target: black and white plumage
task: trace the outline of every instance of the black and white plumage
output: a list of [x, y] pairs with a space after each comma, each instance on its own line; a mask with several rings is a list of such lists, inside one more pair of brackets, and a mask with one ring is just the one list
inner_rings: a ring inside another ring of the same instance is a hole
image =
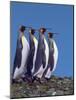
[[17, 41], [17, 45], [15, 58], [14, 62], [13, 75], [13, 79], [16, 79], [20, 78], [23, 74], [26, 67], [27, 60], [29, 52], [29, 44], [27, 40], [23, 34], [20, 34]]
[[41, 78], [42, 77], [45, 70], [47, 66], [48, 62], [49, 54], [49, 50], [47, 42], [44, 35], [42, 34], [40, 34], [39, 37], [38, 46], [36, 59], [35, 66], [35, 68], [33, 76], [36, 77]]
[[[56, 69], [56, 65], [58, 60], [58, 49], [56, 43], [54, 39], [52, 39], [52, 42], [53, 42], [53, 47], [54, 47], [54, 53], [52, 54], [53, 55], [53, 58], [52, 58], [54, 61], [52, 62], [51, 65], [47, 68], [47, 70], [46, 70], [45, 78], [50, 79], [51, 75], [55, 70]], [[49, 68], [52, 66], [52, 69]], [[51, 61], [50, 57], [49, 58], [50, 61]], [[54, 63], [52, 64], [52, 63]], [[50, 55], [50, 54], [49, 55]], [[52, 65], [53, 65], [53, 66]]]

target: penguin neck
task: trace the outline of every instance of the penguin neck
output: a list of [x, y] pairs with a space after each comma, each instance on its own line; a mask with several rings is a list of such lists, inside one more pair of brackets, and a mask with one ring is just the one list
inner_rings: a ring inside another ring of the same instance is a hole
[[31, 34], [32, 40], [34, 37], [35, 36]]
[[24, 36], [24, 33], [22, 32], [20, 32], [20, 36]]
[[31, 34], [29, 35], [33, 36], [35, 35]]
[[49, 41], [54, 39], [52, 38], [48, 38]]
[[40, 36], [43, 37], [44, 37], [44, 34], [40, 33]]

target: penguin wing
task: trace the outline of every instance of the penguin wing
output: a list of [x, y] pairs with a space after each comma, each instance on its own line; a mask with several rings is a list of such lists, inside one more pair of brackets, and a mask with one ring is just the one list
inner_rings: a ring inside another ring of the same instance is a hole
[[38, 41], [38, 45], [36, 57], [35, 64], [35, 69], [33, 74], [37, 73], [39, 69], [42, 64], [42, 51], [40, 47], [41, 43], [40, 45], [40, 41]]
[[54, 66], [52, 72], [56, 69], [56, 66], [58, 58], [58, 49], [55, 41], [53, 39], [54, 49]]
[[30, 75], [31, 75], [31, 73], [33, 66], [33, 62], [35, 51], [35, 45], [34, 40], [34, 36], [29, 35], [31, 36], [29, 37], [30, 43], [29, 41], [30, 48], [29, 55], [27, 61], [27, 74]]

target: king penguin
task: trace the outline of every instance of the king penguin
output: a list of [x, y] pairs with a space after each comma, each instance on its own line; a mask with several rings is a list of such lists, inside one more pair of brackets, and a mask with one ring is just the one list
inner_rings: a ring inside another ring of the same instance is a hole
[[22, 74], [23, 75], [25, 68], [26, 70], [26, 65], [29, 52], [29, 44], [25, 36], [24, 37], [25, 26], [21, 26], [19, 30], [20, 33], [17, 40], [16, 54], [15, 57], [14, 62], [13, 75], [13, 80], [15, 80], [21, 78]]
[[46, 30], [45, 28], [40, 28], [39, 33], [39, 37], [38, 46], [36, 58], [35, 64], [35, 68], [33, 76], [34, 77], [41, 79], [45, 70], [47, 67], [49, 55], [49, 49], [48, 44], [45, 38], [44, 34]]
[[53, 38], [53, 33], [48, 33], [49, 41], [49, 45], [48, 43], [49, 47], [49, 55], [48, 66], [45, 72], [46, 73], [45, 76], [46, 79], [50, 79], [52, 73], [55, 71], [58, 59], [58, 50], [55, 40]]
[[34, 29], [30, 29], [29, 34], [29, 41], [30, 49], [28, 58], [27, 63], [27, 75], [28, 77], [32, 77], [32, 75], [34, 71], [35, 67], [36, 53], [37, 53], [38, 41], [34, 35], [35, 31]]

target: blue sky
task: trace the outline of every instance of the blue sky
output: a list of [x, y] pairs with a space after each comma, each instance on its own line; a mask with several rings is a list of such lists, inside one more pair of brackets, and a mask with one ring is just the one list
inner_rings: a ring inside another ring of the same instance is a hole
[[[59, 33], [59, 35], [54, 35], [54, 38], [57, 44], [58, 49], [59, 53], [58, 61], [56, 70], [54, 71], [56, 72], [52, 73], [58, 76], [73, 76], [73, 6], [71, 5], [64, 5], [48, 4], [42, 4], [28, 3], [12, 2], [11, 3], [11, 34], [10, 32], [11, 36], [11, 66], [12, 68], [13, 64], [16, 48], [16, 43], [18, 34], [18, 30], [20, 25], [31, 26], [35, 28], [46, 27], [51, 27], [52, 29], [48, 31]], [[25, 32], [25, 35], [28, 41], [29, 41], [28, 38], [28, 32]], [[38, 39], [38, 33], [37, 33], [35, 35]], [[47, 40], [47, 33], [45, 35]]]

